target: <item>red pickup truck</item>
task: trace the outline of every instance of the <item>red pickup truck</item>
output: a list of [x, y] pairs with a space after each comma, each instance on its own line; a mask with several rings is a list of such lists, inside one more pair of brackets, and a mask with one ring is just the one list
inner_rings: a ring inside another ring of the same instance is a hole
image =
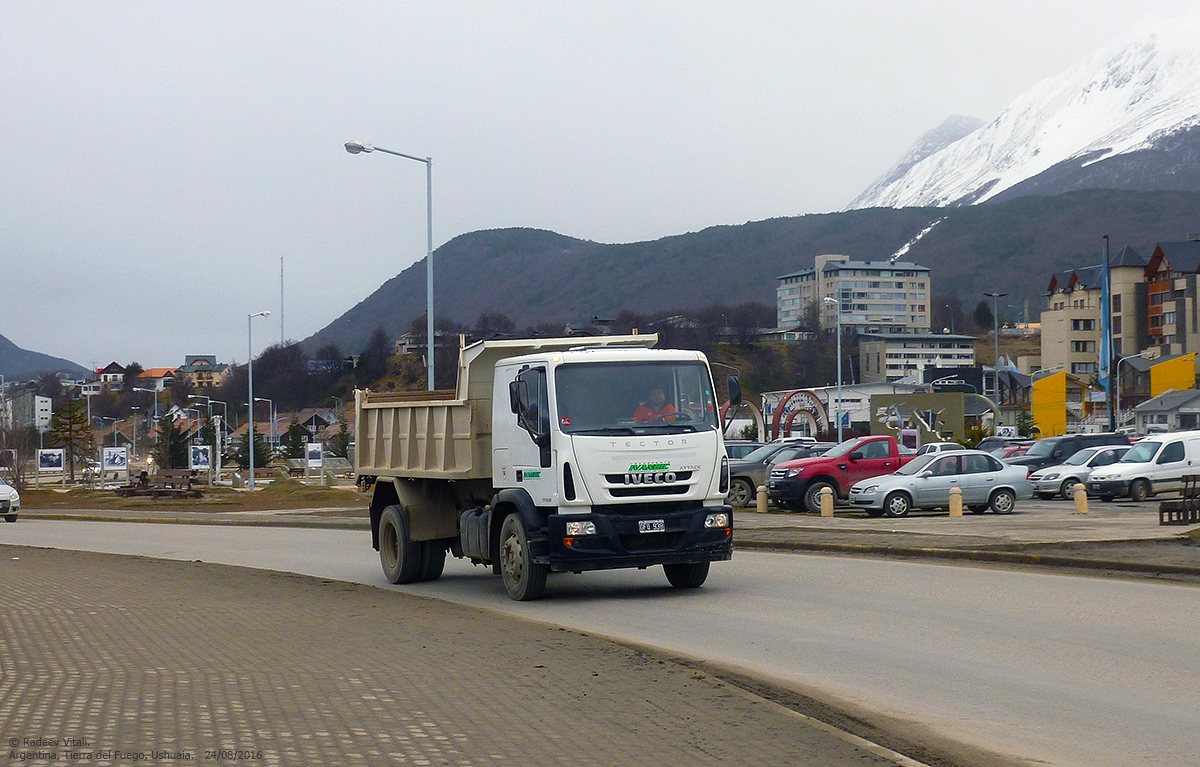
[[915, 454], [901, 455], [896, 440], [889, 436], [872, 436], [844, 441], [821, 456], [790, 461], [772, 466], [768, 482], [768, 491], [771, 502], [790, 510], [820, 513], [819, 493], [825, 487], [832, 487], [836, 498], [847, 499], [851, 486], [858, 481], [892, 473], [914, 458]]

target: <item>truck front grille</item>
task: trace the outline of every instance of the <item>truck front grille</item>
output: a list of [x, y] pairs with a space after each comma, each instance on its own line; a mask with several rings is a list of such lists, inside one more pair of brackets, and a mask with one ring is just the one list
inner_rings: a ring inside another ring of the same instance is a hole
[[651, 485], [649, 486], [623, 487], [615, 487], [609, 488], [609, 493], [615, 498], [639, 497], [644, 496], [678, 495], [688, 493], [691, 485]]
[[680, 538], [684, 533], [680, 531], [673, 532], [651, 533], [624, 535], [619, 536], [620, 544], [628, 551], [673, 550], [677, 545]]

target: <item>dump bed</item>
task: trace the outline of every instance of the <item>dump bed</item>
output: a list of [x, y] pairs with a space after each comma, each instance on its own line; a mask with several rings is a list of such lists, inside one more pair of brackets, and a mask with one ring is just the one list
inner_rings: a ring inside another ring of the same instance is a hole
[[657, 341], [657, 334], [640, 335], [506, 340], [478, 342], [461, 348], [456, 390], [403, 393], [375, 393], [368, 390], [356, 390], [355, 458], [357, 475], [461, 480], [490, 478], [492, 445], [492, 387], [496, 363], [501, 359], [544, 351], [559, 351], [577, 347], [622, 346], [652, 347]]

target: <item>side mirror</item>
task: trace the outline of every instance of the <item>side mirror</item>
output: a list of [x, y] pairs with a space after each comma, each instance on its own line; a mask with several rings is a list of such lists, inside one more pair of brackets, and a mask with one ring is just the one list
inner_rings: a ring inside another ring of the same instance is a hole
[[742, 404], [743, 398], [739, 376], [735, 374], [731, 374], [728, 378], [728, 389], [730, 408], [736, 410]]
[[848, 458], [853, 461], [862, 460], [864, 456], [863, 452], [856, 450], [849, 454]]
[[933, 474], [932, 470], [926, 470], [921, 472], [921, 473], [917, 475], [920, 478], [928, 478], [934, 475]]

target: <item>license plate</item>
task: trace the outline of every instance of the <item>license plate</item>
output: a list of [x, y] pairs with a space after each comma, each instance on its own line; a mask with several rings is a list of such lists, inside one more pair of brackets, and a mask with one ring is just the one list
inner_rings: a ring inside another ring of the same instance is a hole
[[640, 533], [665, 532], [665, 521], [662, 519], [655, 519], [653, 520], [639, 520], [638, 527]]

